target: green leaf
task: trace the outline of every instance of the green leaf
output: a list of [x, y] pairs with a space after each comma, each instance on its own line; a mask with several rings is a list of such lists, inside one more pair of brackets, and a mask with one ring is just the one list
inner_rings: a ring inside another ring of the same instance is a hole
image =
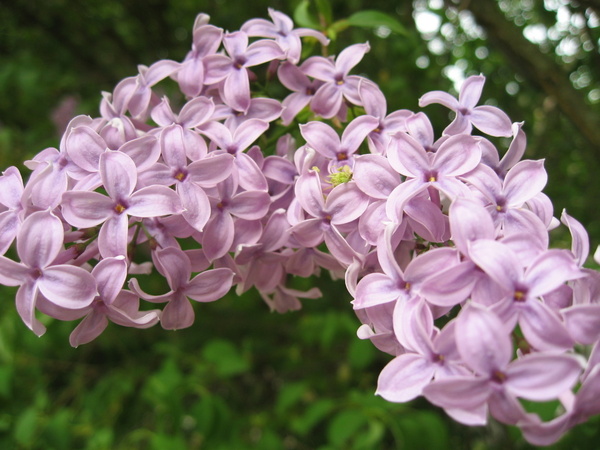
[[204, 359], [208, 362], [212, 363], [218, 375], [224, 377], [234, 376], [246, 372], [250, 369], [250, 364], [232, 343], [225, 340], [216, 339], [208, 342], [204, 347], [202, 354]]
[[331, 4], [330, 0], [315, 0], [318, 13], [324, 19], [324, 23], [328, 25], [332, 22], [332, 17], [333, 17]]
[[38, 413], [36, 408], [30, 407], [23, 412], [19, 417], [16, 422], [14, 430], [14, 437], [16, 442], [25, 447], [30, 446], [35, 441], [38, 424]]
[[300, 26], [320, 30], [320, 25], [318, 21], [309, 10], [310, 2], [309, 0], [302, 0], [298, 5], [294, 11], [293, 16], [295, 23]]
[[395, 33], [405, 35], [407, 34], [406, 30], [400, 22], [392, 16], [383, 12], [374, 10], [364, 10], [353, 14], [346, 20], [350, 25], [365, 28], [374, 28], [385, 27]]
[[363, 428], [367, 423], [367, 416], [360, 410], [344, 410], [336, 415], [331, 422], [328, 428], [328, 438], [330, 443], [337, 447], [341, 448], [348, 447], [346, 444], [356, 435], [357, 436], [365, 432]]

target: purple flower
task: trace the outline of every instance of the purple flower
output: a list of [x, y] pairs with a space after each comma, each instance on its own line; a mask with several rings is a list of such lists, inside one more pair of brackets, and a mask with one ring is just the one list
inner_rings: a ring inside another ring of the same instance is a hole
[[192, 306], [188, 299], [200, 302], [210, 302], [218, 300], [226, 294], [231, 287], [234, 274], [231, 270], [224, 268], [207, 270], [192, 278], [192, 269], [190, 259], [182, 250], [174, 247], [169, 247], [156, 252], [157, 269], [167, 280], [171, 291], [163, 295], [153, 296], [142, 291], [136, 279], [129, 280], [130, 288], [142, 298], [148, 301], [158, 303], [168, 302], [161, 315], [161, 324], [164, 329], [180, 329], [189, 327], [193, 324], [195, 316]]
[[514, 400], [518, 397], [536, 401], [548, 401], [557, 398], [575, 384], [581, 371], [581, 366], [577, 358], [570, 355], [553, 353], [537, 353], [529, 354], [511, 362], [513, 349], [509, 334], [509, 328], [494, 314], [484, 307], [471, 303], [459, 313], [455, 329], [456, 345], [463, 361], [473, 372], [474, 376], [460, 376], [434, 381], [423, 389], [423, 393], [429, 401], [450, 411], [458, 411], [454, 418], [462, 411], [479, 416], [480, 423], [485, 423], [485, 415], [481, 415], [481, 407], [488, 404], [491, 412], [500, 421], [511, 424], [515, 424], [528, 418], [519, 403]]
[[108, 325], [109, 319], [113, 322], [123, 326], [139, 328], [148, 328], [158, 323], [160, 315], [158, 310], [144, 311], [139, 311], [139, 297], [131, 292], [122, 290], [127, 274], [127, 264], [124, 257], [102, 259], [92, 270], [92, 274], [96, 280], [98, 291], [98, 295], [89, 307], [83, 310], [85, 317], [73, 331], [70, 336], [70, 344], [74, 347], [90, 342], [100, 335]]
[[301, 133], [309, 146], [325, 157], [330, 160], [330, 171], [334, 172], [343, 166], [353, 167], [353, 156], [365, 138], [378, 124], [378, 120], [373, 117], [365, 116], [360, 116], [347, 125], [342, 135], [341, 139], [335, 131], [328, 125], [322, 122], [313, 121], [300, 126]]
[[69, 265], [53, 265], [53, 262], [63, 247], [64, 232], [62, 223], [56, 216], [47, 211], [41, 211], [30, 214], [23, 223], [17, 237], [17, 252], [22, 262], [18, 263], [0, 255], [0, 283], [9, 286], [19, 286], [16, 297], [17, 311], [26, 325], [39, 336], [45, 332], [45, 328], [35, 317], [36, 300], [40, 294], [57, 306], [68, 309], [80, 309], [90, 305], [97, 293], [94, 277], [82, 268]]
[[174, 191], [164, 186], [149, 186], [136, 191], [137, 175], [135, 164], [131, 158], [123, 153], [109, 150], [101, 155], [99, 161], [101, 177], [108, 196], [96, 192], [80, 191], [71, 191], [63, 193], [62, 212], [67, 222], [76, 227], [86, 228], [95, 226], [102, 223], [99, 235], [99, 247], [102, 257], [118, 256], [127, 254], [128, 231], [128, 216], [145, 217], [156, 217], [171, 214], [177, 214], [182, 212], [181, 204], [177, 195]]
[[205, 68], [205, 85], [224, 81], [222, 92], [223, 100], [230, 106], [238, 111], [246, 112], [250, 105], [250, 88], [247, 68], [265, 63], [273, 60], [282, 58], [284, 54], [278, 44], [271, 40], [261, 40], [248, 45], [248, 35], [242, 31], [226, 34], [222, 41], [229, 56], [221, 55], [210, 55], [204, 58]]
[[241, 30], [245, 32], [250, 36], [257, 36], [270, 38], [274, 39], [285, 53], [285, 58], [295, 65], [300, 59], [301, 55], [301, 37], [314, 37], [324, 46], [328, 45], [329, 41], [323, 34], [315, 30], [304, 28], [295, 28], [291, 19], [286, 15], [269, 7], [268, 12], [273, 22], [262, 19], [251, 19], [242, 25]]
[[322, 57], [317, 56], [307, 59], [302, 65], [302, 69], [305, 74], [311, 77], [324, 82], [315, 94], [311, 104], [313, 111], [325, 118], [331, 118], [340, 112], [344, 98], [355, 104], [361, 104], [358, 88], [361, 77], [348, 75], [351, 69], [361, 61], [365, 53], [370, 50], [369, 43], [352, 45], [340, 52], [335, 61]]
[[432, 91], [422, 96], [419, 101], [419, 106], [423, 107], [433, 103], [439, 103], [456, 112], [456, 117], [452, 123], [444, 130], [444, 134], [453, 135], [464, 133], [470, 133], [472, 125], [487, 134], [494, 136], [503, 136], [508, 137], [512, 136], [511, 121], [507, 115], [503, 111], [496, 107], [490, 106], [476, 106], [480, 98], [485, 81], [485, 77], [480, 75], [470, 77], [465, 80], [461, 88], [458, 100], [454, 97], [447, 93], [442, 91]]

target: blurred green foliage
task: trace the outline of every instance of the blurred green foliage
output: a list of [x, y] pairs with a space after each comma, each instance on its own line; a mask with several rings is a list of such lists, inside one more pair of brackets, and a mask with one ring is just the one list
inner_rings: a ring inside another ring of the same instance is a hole
[[[39, 340], [20, 321], [14, 307], [15, 289], [0, 287], [0, 415], [0, 448], [5, 449], [387, 449], [529, 449], [517, 430], [493, 423], [483, 428], [466, 428], [451, 421], [439, 410], [420, 400], [402, 405], [388, 403], [374, 395], [378, 373], [390, 358], [356, 337], [357, 322], [342, 281], [312, 280], [324, 291], [324, 299], [305, 301], [303, 311], [283, 315], [271, 314], [254, 292], [209, 304], [195, 305], [198, 319], [192, 328], [175, 332], [126, 329], [113, 325], [97, 340], [75, 350], [68, 345], [68, 336], [74, 325], [45, 319], [50, 330]], [[469, 34], [458, 16], [439, 2], [370, 0], [321, 0], [246, 2], [228, 0], [64, 1], [27, 2], [19, 0], [0, 6], [0, 167], [18, 165], [47, 146], [58, 146], [59, 133], [50, 116], [62, 104], [66, 114], [97, 114], [101, 90], [110, 91], [121, 78], [135, 74], [137, 64], [149, 64], [161, 58], [182, 60], [190, 46], [192, 25], [197, 12], [207, 12], [216, 25], [233, 31], [251, 17], [267, 17], [267, 6], [283, 11], [302, 23], [327, 28], [336, 39], [330, 52], [335, 53], [353, 43], [369, 41], [372, 49], [356, 70], [378, 82], [388, 98], [388, 112], [402, 107], [418, 111], [418, 96], [432, 89], [454, 90], [447, 68], [459, 66], [465, 74], [482, 73], [489, 77], [483, 96], [507, 111], [514, 121], [525, 120], [529, 139], [528, 158], [545, 158], [550, 180], [547, 192], [554, 201], [558, 215], [563, 206], [590, 228], [593, 246], [599, 243], [600, 223], [594, 201], [600, 189], [598, 148], [591, 147], [547, 96], [516, 75], [505, 59], [484, 36]], [[503, 2], [508, 18], [522, 20], [522, 27], [537, 22], [551, 25], [555, 17], [536, 2]], [[571, 432], [554, 449], [587, 449], [600, 438], [598, 419]], [[413, 18], [424, 9], [439, 17], [441, 24], [435, 36], [421, 36]], [[430, 107], [426, 110], [439, 133], [448, 121], [447, 109]], [[585, 53], [571, 62], [560, 61], [573, 74], [594, 59]], [[442, 36], [443, 49], [432, 52], [431, 41]], [[595, 73], [585, 89], [599, 88]]]

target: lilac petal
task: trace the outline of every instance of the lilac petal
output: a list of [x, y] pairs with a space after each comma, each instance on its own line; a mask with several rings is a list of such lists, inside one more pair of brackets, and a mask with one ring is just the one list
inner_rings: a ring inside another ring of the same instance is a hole
[[484, 378], [479, 378], [460, 376], [452, 378], [435, 381], [424, 387], [422, 394], [432, 403], [444, 408], [473, 411], [484, 405], [492, 392], [492, 390], [488, 380]]
[[229, 177], [233, 168], [234, 158], [231, 154], [215, 154], [214, 155], [192, 163], [187, 167], [188, 171], [188, 174], [195, 183], [205, 188], [212, 187]]
[[132, 194], [137, 182], [137, 170], [135, 164], [131, 158], [125, 154], [117, 151], [111, 151], [109, 150], [100, 156], [100, 171], [102, 178], [103, 184], [109, 196], [114, 200], [118, 202], [125, 200]]
[[309, 146], [327, 158], [332, 159], [336, 158], [340, 148], [340, 139], [337, 133], [328, 125], [322, 122], [313, 121], [299, 127], [303, 137]]
[[360, 236], [371, 245], [377, 245], [379, 239], [382, 235], [385, 227], [385, 222], [388, 220], [385, 208], [386, 204], [386, 200], [380, 200], [370, 204], [362, 215], [360, 216], [358, 226]]
[[170, 287], [173, 291], [177, 291], [184, 287], [188, 284], [192, 273], [190, 260], [183, 251], [175, 247], [170, 247], [158, 250], [156, 255], [161, 267], [161, 273], [163, 273], [167, 280]]
[[11, 260], [3, 256], [0, 256], [0, 284], [7, 286], [18, 286], [22, 284], [27, 280], [30, 269], [24, 265]]
[[500, 162], [498, 168], [501, 173], [505, 173], [518, 162], [520, 161], [526, 149], [526, 136], [523, 130], [522, 131], [523, 122], [518, 123], [513, 123], [512, 126], [513, 135], [514, 137], [506, 153]]
[[289, 125], [300, 111], [306, 107], [310, 103], [311, 97], [302, 93], [296, 93], [296, 92], [287, 96], [282, 102], [283, 110], [281, 115], [282, 121], [285, 126]]
[[445, 92], [441, 91], [432, 91], [423, 95], [419, 100], [419, 106], [422, 107], [427, 106], [434, 103], [440, 104], [450, 109], [455, 111], [459, 109], [459, 103], [457, 99], [449, 94]]
[[502, 372], [511, 359], [513, 351], [508, 329], [496, 315], [484, 307], [472, 302], [462, 309], [457, 319], [455, 334], [458, 350], [464, 362], [479, 375], [490, 376], [499, 370]]
[[183, 292], [178, 294], [174, 294], [173, 298], [167, 304], [163, 310], [161, 318], [161, 326], [167, 330], [176, 330], [190, 327], [194, 323], [195, 316], [193, 308], [188, 299], [184, 296]]
[[279, 45], [274, 41], [265, 39], [254, 42], [249, 45], [245, 54], [247, 58], [245, 65], [247, 67], [259, 65], [270, 61], [284, 57], [284, 53]]
[[433, 128], [430, 121], [424, 113], [420, 112], [405, 119], [405, 122], [408, 133], [426, 148], [434, 143], [434, 135]]
[[234, 145], [232, 133], [226, 126], [218, 122], [211, 121], [201, 126], [201, 132], [205, 135], [220, 148], [225, 151], [231, 153], [237, 152], [238, 148]]
[[338, 86], [332, 83], [327, 83], [318, 88], [310, 103], [311, 110], [321, 116], [328, 119], [333, 117], [339, 112], [342, 107], [343, 99], [343, 95]]
[[504, 193], [507, 199], [510, 204], [519, 207], [525, 202], [541, 192], [547, 182], [548, 176], [543, 166], [544, 160], [535, 161], [527, 160], [517, 163], [507, 174], [504, 181]]
[[233, 139], [236, 144], [239, 151], [246, 149], [260, 136], [270, 127], [267, 121], [255, 118], [251, 118], [239, 125], [233, 133]]
[[17, 252], [22, 261], [31, 268], [41, 269], [49, 265], [56, 257], [63, 246], [64, 233], [61, 221], [51, 213], [47, 211], [40, 211], [31, 214], [23, 223], [19, 232], [17, 239]]
[[295, 65], [289, 62], [284, 62], [279, 68], [277, 73], [280, 82], [289, 90], [295, 92], [300, 92], [304, 94], [305, 90], [311, 85], [311, 83], [306, 74]]
[[568, 227], [572, 237], [572, 243], [571, 250], [576, 259], [578, 266], [582, 267], [589, 255], [589, 247], [590, 247], [588, 234], [582, 224], [572, 217], [567, 214], [566, 210], [563, 209], [561, 216], [561, 222]]
[[186, 128], [194, 128], [209, 120], [213, 113], [215, 108], [212, 98], [202, 97], [195, 97], [184, 105], [181, 110], [178, 118], [181, 125]]
[[160, 145], [161, 153], [165, 163], [171, 168], [175, 170], [180, 170], [187, 166], [186, 150], [182, 126], [174, 124], [162, 129], [160, 136]]
[[436, 274], [443, 270], [458, 264], [460, 261], [459, 256], [454, 248], [433, 248], [432, 249], [416, 257], [409, 263], [404, 272], [405, 278], [408, 282], [412, 284], [413, 288], [422, 283], [427, 283], [429, 279], [436, 276], [431, 274]]
[[331, 81], [335, 78], [336, 69], [331, 60], [320, 56], [315, 56], [309, 58], [303, 62], [300, 68], [307, 75], [313, 78], [324, 81]]
[[395, 134], [389, 146], [387, 155], [389, 162], [393, 169], [399, 173], [408, 177], [415, 178], [421, 177], [423, 173], [429, 169], [430, 165], [429, 159], [425, 150], [419, 142], [404, 132], [400, 132]]
[[289, 237], [289, 228], [290, 226], [286, 217], [286, 210], [280, 209], [272, 213], [266, 225], [265, 225], [263, 234], [261, 238], [262, 244], [263, 242], [264, 251], [269, 252], [274, 251], [285, 245]]
[[[165, 96], [159, 104], [152, 109], [151, 113], [151, 117], [154, 122], [163, 127], [167, 127], [177, 122], [177, 118], [173, 112], [169, 102], [169, 98]], [[179, 74], [181, 76], [181, 70]]]
[[361, 309], [390, 302], [397, 300], [402, 293], [397, 280], [390, 277], [384, 274], [378, 273], [371, 273], [361, 279], [356, 288], [355, 298], [352, 302], [354, 310]]
[[247, 21], [243, 24], [240, 30], [244, 32], [249, 36], [254, 36], [267, 37], [276, 38], [277, 28], [273, 23], [264, 19], [256, 18]]
[[165, 59], [154, 63], [145, 71], [144, 76], [146, 85], [151, 86], [156, 84], [169, 76], [179, 69], [180, 63], [170, 60]]
[[345, 48], [343, 51], [338, 54], [335, 65], [338, 72], [344, 75], [347, 75], [353, 67], [354, 67], [362, 60], [364, 56], [370, 49], [368, 42], [363, 44], [355, 44]]
[[353, 183], [342, 183], [334, 188], [329, 194], [325, 204], [325, 208], [327, 212], [331, 217], [331, 224], [338, 225], [351, 222], [361, 216], [366, 209], [369, 203], [369, 198]]
[[37, 285], [41, 293], [51, 302], [61, 307], [69, 309], [80, 309], [90, 305], [97, 294], [95, 278], [81, 267], [62, 265], [49, 267], [45, 269], [42, 276], [38, 281]]
[[512, 425], [516, 425], [526, 421], [531, 418], [537, 418], [538, 416], [534, 414], [526, 412], [520, 402], [510, 393], [506, 392], [506, 390], [499, 389], [493, 392], [488, 401], [489, 411], [492, 416], [501, 423]]
[[262, 219], [267, 214], [270, 204], [270, 198], [267, 192], [261, 191], [245, 191], [235, 196], [229, 205], [231, 214], [246, 220], [255, 220]]
[[449, 237], [448, 222], [447, 218], [436, 204], [430, 201], [421, 199], [414, 196], [405, 206], [404, 210], [406, 214], [411, 220], [410, 224], [414, 232], [426, 240], [433, 242], [445, 242]]
[[450, 137], [443, 143], [435, 154], [431, 166], [435, 169], [447, 176], [457, 176], [468, 172], [475, 168], [479, 163], [481, 159], [481, 149], [476, 138], [468, 135], [460, 135]]
[[218, 268], [203, 272], [193, 278], [185, 288], [185, 295], [193, 300], [200, 302], [210, 302], [215, 301], [225, 296], [231, 287], [234, 274], [230, 269], [224, 268]]
[[113, 303], [107, 311], [107, 315], [110, 320], [115, 323], [124, 326], [139, 328], [148, 328], [158, 323], [161, 311], [159, 310], [139, 311], [139, 298], [132, 292], [122, 290]]
[[452, 240], [463, 255], [468, 255], [468, 249], [469, 243], [481, 239], [493, 240], [495, 237], [495, 226], [489, 214], [481, 204], [475, 201], [463, 198], [458, 198], [450, 205], [449, 216], [449, 221], [452, 234]]
[[238, 111], [247, 112], [250, 106], [250, 89], [247, 69], [243, 68], [232, 70], [229, 75], [225, 80], [222, 93], [224, 102], [229, 106]]
[[45, 326], [35, 318], [35, 304], [38, 293], [38, 289], [35, 281], [28, 281], [19, 288], [16, 295], [16, 308], [19, 315], [27, 327], [33, 331], [36, 335], [40, 336], [44, 334], [46, 330]]
[[319, 218], [305, 220], [296, 224], [290, 228], [290, 232], [299, 243], [303, 246], [309, 248], [318, 246], [322, 242], [324, 237], [323, 220]]
[[138, 172], [145, 171], [158, 161], [161, 152], [156, 137], [151, 135], [145, 135], [127, 142], [120, 147], [118, 150], [128, 155], [134, 162]]
[[472, 262], [468, 261], [464, 262], [439, 272], [436, 276], [429, 279], [420, 287], [419, 294], [431, 304], [443, 307], [452, 307], [462, 302], [468, 298], [477, 280], [473, 275], [476, 268]]
[[317, 171], [310, 171], [310, 172], [299, 177], [296, 183], [295, 190], [297, 198], [303, 209], [311, 215], [311, 216], [321, 218], [325, 209], [325, 203], [323, 199], [323, 195], [321, 185]]
[[199, 27], [194, 26], [193, 39], [193, 45], [198, 56], [202, 57], [216, 53], [222, 41], [223, 31], [222, 29], [206, 23], [198, 26]]
[[238, 173], [240, 187], [249, 191], [262, 191], [266, 192], [268, 189], [268, 183], [262, 171], [254, 160], [248, 155], [244, 153], [239, 153], [235, 159], [235, 163], [234, 166]]
[[182, 206], [184, 210], [182, 214], [188, 223], [198, 231], [202, 231], [210, 217], [211, 212], [209, 199], [204, 191], [201, 187], [190, 181], [190, 182], [179, 183], [177, 186], [177, 192], [181, 200]]
[[[138, 280], [134, 278], [129, 280], [128, 285], [131, 290], [137, 296], [147, 301], [154, 303], [162, 303], [170, 301], [174, 293], [171, 291], [165, 294], [159, 295], [158, 296], [150, 295], [145, 292], [140, 288]], [[122, 305], [120, 309], [125, 309]]]
[[412, 400], [420, 395], [423, 389], [431, 380], [435, 371], [435, 365], [421, 355], [410, 353], [405, 353], [397, 357], [387, 364], [381, 372], [378, 379], [378, 384], [376, 394], [391, 402], [406, 402]]
[[20, 208], [24, 189], [23, 182], [20, 172], [16, 167], [12, 166], [5, 170], [0, 178], [0, 204], [4, 205], [11, 209], [16, 209]]
[[556, 314], [545, 304], [537, 300], [533, 299], [526, 302], [525, 307], [521, 309], [519, 324], [524, 336], [534, 349], [542, 351], [562, 351], [567, 350], [573, 347], [574, 341], [564, 324], [560, 320]]
[[227, 77], [233, 69], [233, 61], [225, 55], [217, 54], [206, 56], [203, 61], [204, 63], [204, 83], [208, 85], [218, 83]]
[[586, 345], [591, 345], [597, 342], [600, 337], [600, 305], [594, 304], [592, 305], [576, 305], [561, 311], [566, 326], [571, 336], [579, 343]]
[[355, 158], [353, 174], [353, 179], [361, 190], [371, 197], [378, 199], [386, 199], [395, 187], [400, 184], [400, 178], [397, 173], [393, 170], [388, 161], [385, 157], [378, 155], [360, 155]]
[[342, 264], [349, 265], [355, 260], [360, 260], [364, 258], [360, 255], [351, 247], [346, 239], [340, 233], [335, 226], [331, 226], [324, 231], [324, 240], [327, 248], [333, 256], [339, 260]]
[[414, 177], [413, 179], [408, 179], [396, 187], [390, 194], [386, 206], [386, 210], [389, 220], [399, 223], [402, 221], [404, 208], [408, 201], [423, 191], [427, 189], [428, 184]]
[[547, 401], [558, 398], [561, 394], [574, 386], [582, 370], [581, 364], [578, 359], [570, 355], [548, 354], [533, 354], [526, 355], [510, 364], [505, 373], [507, 378], [505, 384], [506, 389], [517, 396], [535, 401]]
[[105, 141], [93, 130], [86, 126], [80, 126], [72, 129], [67, 138], [66, 143], [66, 149], [69, 156], [74, 163], [83, 169], [89, 172], [94, 172], [98, 170], [100, 156], [107, 148]]
[[113, 212], [114, 201], [107, 197], [96, 192], [78, 191], [68, 191], [63, 194], [62, 201], [62, 212], [63, 216], [68, 223], [76, 227], [83, 228], [93, 227], [105, 221]]
[[349, 154], [353, 154], [357, 150], [368, 134], [376, 128], [379, 124], [379, 120], [373, 117], [364, 115], [366, 116], [359, 116], [347, 125], [342, 135], [340, 147]]
[[532, 262], [525, 274], [525, 278], [529, 286], [529, 296], [534, 297], [541, 296], [556, 289], [566, 281], [580, 278], [583, 274], [573, 259], [572, 255], [568, 251], [560, 249], [551, 249], [541, 255]]
[[571, 417], [570, 413], [565, 413], [550, 422], [534, 423], [528, 423], [520, 424], [519, 426], [526, 440], [533, 445], [542, 446], [549, 446], [559, 440], [569, 428]]
[[288, 185], [293, 184], [297, 173], [295, 166], [287, 159], [280, 156], [273, 155], [265, 158], [262, 169], [262, 171], [266, 178]]
[[506, 113], [499, 108], [492, 106], [483, 105], [477, 107], [472, 110], [469, 116], [469, 119], [474, 126], [484, 133], [493, 136], [512, 137], [512, 122]]
[[133, 216], [142, 217], [157, 217], [172, 214], [177, 214], [182, 212], [181, 203], [178, 196], [175, 191], [167, 187], [154, 185], [143, 188], [135, 192], [130, 198], [127, 213]]
[[457, 113], [455, 119], [444, 129], [443, 134], [445, 136], [466, 135], [470, 135], [472, 130], [472, 125], [467, 116]]
[[360, 83], [358, 89], [361, 102], [366, 113], [367, 114], [382, 120], [385, 116], [387, 111], [387, 103], [384, 95], [376, 84], [366, 79]]
[[95, 309], [93, 309], [77, 326], [72, 332], [69, 337], [69, 342], [71, 346], [76, 348], [80, 345], [88, 343], [96, 339], [105, 330], [108, 325], [108, 320], [105, 314], [102, 313]]
[[479, 101], [482, 92], [485, 79], [481, 74], [477, 76], [471, 76], [466, 79], [463, 83], [460, 90], [459, 97], [459, 102], [462, 107], [469, 109], [471, 109], [475, 107]]
[[123, 287], [127, 276], [127, 263], [124, 257], [106, 258], [100, 261], [92, 270], [92, 274], [96, 281], [98, 293], [105, 304], [111, 304], [117, 296]]
[[234, 237], [234, 226], [232, 216], [227, 212], [220, 213], [217, 213], [206, 225], [202, 242], [202, 248], [204, 249], [206, 257], [211, 261], [213, 261], [221, 257], [227, 253], [231, 247]]
[[128, 230], [128, 216], [125, 214], [118, 214], [108, 218], [101, 228], [99, 234], [98, 243], [100, 252], [103, 257], [110, 257], [127, 256]]
[[518, 258], [511, 249], [499, 242], [488, 240], [479, 240], [472, 243], [469, 247], [469, 254], [472, 260], [482, 269], [500, 286], [508, 293], [512, 293], [516, 283], [522, 279], [523, 275], [523, 268]]
[[31, 199], [32, 203], [40, 208], [55, 208], [60, 204], [62, 194], [67, 191], [69, 180], [67, 175], [67, 171], [60, 168], [58, 163], [50, 162], [44, 170], [38, 173], [34, 172], [28, 183], [27, 188], [31, 190]]

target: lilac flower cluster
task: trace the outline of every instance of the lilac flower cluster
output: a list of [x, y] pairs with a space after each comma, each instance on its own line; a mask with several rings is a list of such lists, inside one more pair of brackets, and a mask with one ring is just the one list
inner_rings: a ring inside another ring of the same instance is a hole
[[[192, 326], [195, 312], [190, 300], [212, 303], [233, 288], [240, 294], [254, 287], [273, 311], [283, 312], [300, 308], [300, 298], [320, 298], [320, 290], [298, 291], [289, 284], [290, 276], [307, 277], [325, 271], [344, 279], [361, 326], [357, 334], [394, 357], [381, 373], [377, 393], [391, 402], [406, 402], [422, 395], [464, 425], [484, 425], [490, 416], [521, 428], [527, 441], [542, 445], [552, 443], [571, 427], [600, 412], [600, 273], [582, 267], [589, 254], [588, 234], [580, 223], [563, 211], [561, 221], [572, 232], [572, 250], [549, 249], [549, 230], [559, 225], [548, 197], [542, 191], [548, 179], [542, 161], [521, 160], [527, 143], [521, 126], [496, 107], [478, 106], [485, 78], [475, 75], [465, 80], [458, 99], [442, 91], [426, 93], [419, 105], [441, 104], [455, 112], [454, 119], [437, 139], [425, 113], [402, 110], [387, 113], [386, 99], [376, 83], [350, 73], [369, 49], [368, 43], [349, 46], [336, 57], [312, 56], [303, 59], [303, 39], [326, 46], [329, 40], [318, 31], [295, 28], [288, 16], [269, 9], [271, 20], [253, 19], [231, 34], [210, 24], [208, 16], [200, 13], [194, 25], [192, 48], [183, 62], [162, 60], [121, 81], [111, 93], [104, 93], [98, 118], [79, 116], [70, 121], [58, 148], [45, 149], [25, 164], [32, 172], [26, 184], [16, 167], [6, 169], [0, 181], [0, 284], [18, 287], [15, 304], [24, 323], [39, 336], [46, 331], [35, 311], [60, 320], [82, 319], [71, 334], [70, 345], [77, 346], [99, 337], [109, 322], [143, 329], [159, 323], [167, 330]], [[525, 409], [521, 400], [537, 402], [557, 401], [559, 417], [547, 423]], [[156, 295], [145, 292], [139, 280], [154, 268], [166, 279], [170, 291]], [[276, 83], [288, 93], [273, 99], [264, 86]], [[512, 139], [502, 159], [494, 142]], [[140, 307], [140, 301], [165, 304], [162, 310]], [[168, 98], [169, 84], [178, 89]]]

